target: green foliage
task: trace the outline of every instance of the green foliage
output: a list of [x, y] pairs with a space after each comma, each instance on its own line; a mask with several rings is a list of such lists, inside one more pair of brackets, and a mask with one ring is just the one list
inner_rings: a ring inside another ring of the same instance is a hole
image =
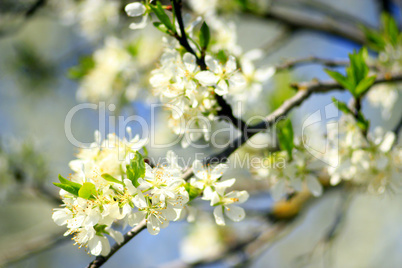
[[393, 45], [391, 46], [396, 47], [401, 43], [402, 37], [402, 33], [400, 33], [397, 24], [395, 20], [391, 15], [387, 13], [383, 13], [381, 16], [381, 23], [380, 30], [373, 29], [366, 27], [362, 27], [364, 33], [368, 42], [370, 47], [376, 51], [380, 51], [384, 50], [387, 44]]
[[[158, 1], [156, 5], [149, 5], [149, 6], [158, 18], [159, 19], [161, 24], [163, 24], [166, 28], [167, 29], [174, 33], [176, 29], [175, 28], [174, 24], [171, 21], [168, 15], [167, 15], [160, 2]], [[155, 25], [155, 23], [154, 22], [155, 27], [157, 27], [160, 31], [161, 29], [159, 24]]]
[[357, 116], [357, 124], [359, 128], [364, 132], [362, 133], [367, 133], [368, 130], [370, 125], [370, 121], [364, 117], [363, 113], [360, 111], [358, 111]]
[[77, 183], [71, 181], [66, 179], [60, 175], [58, 176], [60, 183], [52, 183], [56, 186], [76, 196], [79, 196], [79, 191], [82, 186], [81, 184]]
[[332, 100], [336, 107], [345, 114], [352, 114], [354, 113], [350, 110], [345, 102], [340, 101], [333, 97]]
[[326, 69], [327, 74], [330, 76], [342, 86], [351, 92], [354, 97], [358, 98], [368, 90], [374, 82], [376, 77], [375, 75], [368, 77], [369, 69], [364, 59], [367, 57], [367, 50], [363, 47], [358, 53], [354, 52], [349, 55], [350, 62], [350, 66], [346, 67], [346, 76], [345, 76], [338, 72]]
[[201, 47], [204, 51], [207, 48], [210, 41], [210, 31], [208, 26], [205, 21], [204, 21], [201, 27], [199, 36], [200, 44]]
[[78, 192], [78, 196], [85, 199], [93, 199], [94, 197], [97, 193], [95, 185], [89, 182], [85, 182], [79, 190]]
[[104, 179], [110, 182], [115, 183], [121, 184], [124, 185], [124, 183], [123, 182], [118, 180], [109, 174], [105, 173], [101, 175], [103, 179]]
[[294, 134], [292, 124], [290, 119], [287, 119], [287, 120], [279, 122], [277, 125], [277, 134], [279, 143], [281, 150], [285, 150], [287, 152], [290, 159], [292, 158], [292, 151], [295, 145], [294, 144]]
[[157, 29], [166, 34], [169, 34], [169, 30], [168, 29], [163, 23], [159, 22], [153, 22], [153, 24]]
[[247, 9], [248, 7], [248, 0], [236, 0], [236, 3], [243, 9]]
[[103, 234], [110, 234], [105, 230], [107, 226], [108, 225], [104, 225], [96, 224], [93, 228], [95, 229], [96, 233], [96, 235], [101, 236], [103, 236]]
[[186, 183], [184, 186], [189, 195], [189, 199], [190, 201], [194, 199], [199, 196], [202, 192], [202, 189], [200, 189], [191, 185], [190, 183]]
[[365, 118], [361, 111], [358, 111], [356, 115], [348, 106], [347, 105], [347, 104], [334, 98], [332, 98], [332, 100], [338, 109], [344, 113], [345, 114], [349, 114], [353, 116], [356, 120], [358, 127], [365, 133], [368, 131], [370, 123], [368, 119]]
[[133, 185], [136, 187], [140, 186], [139, 185], [138, 180], [139, 178], [143, 178], [145, 175], [145, 162], [143, 156], [137, 151], [136, 151], [133, 159], [131, 160], [130, 165], [127, 165], [127, 178], [131, 180]]
[[79, 60], [79, 64], [69, 69], [68, 73], [68, 77], [71, 79], [77, 80], [81, 79], [86, 75], [87, 75], [89, 71], [93, 69], [95, 66], [95, 62], [92, 56], [92, 55], [88, 56], [85, 56], [80, 58]]

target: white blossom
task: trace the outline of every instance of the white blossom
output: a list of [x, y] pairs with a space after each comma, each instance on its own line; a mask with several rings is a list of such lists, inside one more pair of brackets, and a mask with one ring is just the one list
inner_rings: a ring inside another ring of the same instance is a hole
[[132, 29], [144, 29], [147, 24], [149, 15], [147, 11], [147, 7], [142, 3], [138, 2], [134, 2], [125, 6], [125, 11], [129, 17], [137, 17], [142, 16], [141, 21], [137, 23], [132, 23], [128, 26]]

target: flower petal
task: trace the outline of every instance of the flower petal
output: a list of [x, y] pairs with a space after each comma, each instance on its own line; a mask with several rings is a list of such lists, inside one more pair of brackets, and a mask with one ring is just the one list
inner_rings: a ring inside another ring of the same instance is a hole
[[235, 57], [231, 56], [229, 56], [229, 58], [227, 62], [226, 63], [225, 68], [227, 73], [230, 73], [235, 71], [236, 69], [236, 61]]
[[228, 92], [228, 85], [226, 81], [225, 80], [221, 80], [217, 85], [215, 89], [215, 93], [219, 95], [220, 96], [222, 96], [228, 94], [229, 90]]
[[202, 71], [195, 75], [195, 79], [197, 79], [202, 85], [206, 86], [210, 86], [215, 85], [218, 80], [218, 77], [215, 76], [215, 74], [209, 71]]
[[144, 14], [146, 10], [145, 6], [142, 3], [138, 2], [133, 2], [135, 3], [131, 3], [125, 6], [125, 11], [129, 17], [135, 17], [140, 16]]
[[225, 221], [223, 215], [223, 208], [224, 210], [223, 206], [218, 206], [214, 209], [213, 213], [215, 220], [217, 224], [222, 226], [225, 225]]
[[272, 196], [272, 198], [276, 201], [280, 200], [284, 195], [286, 191], [286, 186], [285, 181], [284, 179], [280, 179], [272, 188], [271, 190]]
[[214, 181], [221, 177], [222, 177], [223, 173], [229, 168], [229, 166], [225, 164], [220, 164], [213, 168], [213, 169], [211, 173], [211, 179]]
[[186, 69], [190, 72], [194, 72], [197, 66], [196, 61], [196, 59], [194, 55], [188, 52], [183, 55], [183, 62], [185, 66]]
[[146, 15], [142, 17], [141, 21], [138, 23], [131, 23], [129, 26], [129, 28], [134, 30], [137, 29], [142, 29], [146, 27], [148, 20], [148, 14], [146, 14]]
[[245, 213], [244, 209], [238, 206], [234, 205], [229, 205], [225, 206], [225, 215], [230, 219], [235, 222], [238, 222], [244, 219], [245, 215]]
[[316, 177], [310, 174], [306, 175], [306, 182], [309, 189], [312, 194], [317, 197], [318, 196], [319, 196], [322, 194], [323, 188], [321, 184], [317, 179]]

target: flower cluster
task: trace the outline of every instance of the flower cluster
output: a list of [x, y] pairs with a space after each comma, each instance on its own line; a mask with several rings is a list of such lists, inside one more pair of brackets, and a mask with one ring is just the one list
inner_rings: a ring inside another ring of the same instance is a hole
[[[224, 66], [216, 59], [209, 55], [206, 56], [206, 63], [208, 70], [202, 71], [197, 63], [196, 58], [193, 54], [187, 52], [183, 54], [180, 53], [178, 43], [174, 40], [170, 45], [165, 38], [166, 47], [160, 62], [161, 66], [151, 72], [150, 84], [153, 88], [154, 95], [159, 96], [162, 103], [167, 104], [172, 110], [172, 115], [169, 124], [176, 135], [188, 133], [188, 128], [198, 128], [202, 130], [196, 134], [194, 130], [189, 139], [194, 140], [201, 138], [203, 132], [205, 140], [209, 140], [208, 122], [213, 119], [218, 108], [215, 98], [215, 94], [222, 96], [227, 95], [231, 89], [240, 86], [244, 84], [244, 79], [241, 73], [237, 70], [235, 57], [230, 56]], [[187, 147], [190, 140], [185, 138], [182, 142], [183, 147]]]
[[[86, 101], [97, 102], [111, 99], [119, 90], [118, 87], [120, 83], [117, 81], [119, 76], [126, 77], [133, 76], [134, 70], [132, 67], [130, 69], [131, 61], [131, 56], [124, 48], [121, 40], [109, 37], [106, 41], [104, 47], [96, 51], [93, 56], [93, 61], [94, 67], [88, 71], [88, 72], [84, 77], [77, 92], [77, 98], [81, 101]], [[121, 87], [120, 90], [124, 92]]]
[[244, 209], [236, 205], [246, 202], [249, 196], [248, 191], [232, 191], [228, 193], [225, 193], [226, 189], [234, 185], [236, 179], [231, 179], [223, 181], [218, 181], [218, 180], [229, 166], [224, 164], [220, 164], [213, 168], [203, 166], [197, 159], [193, 164], [193, 170], [196, 177], [191, 179], [190, 184], [197, 188], [201, 189], [203, 192], [202, 200], [209, 200], [211, 206], [215, 207], [213, 214], [214, 214], [215, 220], [218, 225], [225, 225], [225, 221], [224, 214], [233, 221], [237, 222], [243, 220], [245, 216], [245, 212]]
[[402, 151], [399, 146], [394, 146], [396, 138], [394, 132], [384, 132], [381, 128], [377, 127], [374, 132], [365, 137], [357, 125], [355, 120], [351, 115], [341, 117], [338, 129], [330, 129], [328, 133], [328, 137], [331, 142], [337, 144], [329, 154], [329, 160], [334, 163], [328, 169], [331, 184], [335, 185], [342, 181], [349, 181], [355, 185], [366, 187], [370, 193], [382, 194], [387, 190], [392, 190], [400, 186], [400, 179], [402, 174], [401, 163], [401, 155]]
[[61, 19], [67, 24], [71, 24], [76, 23], [80, 25], [80, 30], [86, 38], [93, 40], [101, 39], [106, 34], [116, 30], [118, 28], [119, 22], [120, 3], [118, 1], [96, 0], [87, 0], [78, 2], [73, 0], [62, 0], [48, 3], [56, 9], [61, 16]]
[[155, 235], [168, 226], [170, 221], [176, 221], [182, 218], [185, 213], [190, 213], [189, 218], [194, 218], [193, 209], [187, 203], [198, 196], [203, 191], [203, 199], [211, 201], [211, 205], [216, 207], [214, 213], [217, 223], [221, 225], [225, 224], [222, 212], [235, 222], [243, 219], [245, 215], [244, 210], [233, 204], [245, 202], [248, 197], [247, 191], [235, 191], [225, 194], [225, 189], [233, 185], [236, 179], [218, 182], [226, 166], [219, 165], [213, 169], [203, 167], [199, 161], [195, 161], [193, 166], [196, 178], [191, 179], [192, 183], [186, 183], [182, 178], [183, 170], [178, 164], [178, 158], [171, 150], [166, 154], [167, 165], [152, 167], [147, 164], [138, 151], [144, 146], [146, 141], [138, 138], [122, 139], [113, 134], [109, 135], [102, 143], [99, 137], [99, 133], [95, 132], [96, 140], [89, 148], [83, 149], [77, 155], [78, 159], [70, 161], [70, 167], [75, 173], [71, 175], [71, 181], [59, 176], [60, 183], [54, 184], [61, 188], [60, 194], [63, 199], [63, 208], [54, 209], [53, 219], [57, 225], [65, 225], [68, 229], [65, 235], [74, 234], [73, 240], [80, 246], [89, 247], [89, 252], [94, 255], [105, 255], [109, 253], [110, 247], [106, 234], [112, 237], [118, 244], [124, 240], [121, 233], [113, 228], [113, 223], [119, 222], [125, 225], [135, 226], [145, 221], [149, 233]]
[[286, 151], [282, 151], [274, 153], [264, 158], [264, 166], [268, 167], [265, 169], [256, 169], [259, 178], [267, 178], [271, 186], [271, 192], [274, 200], [278, 200], [284, 197], [285, 194], [291, 191], [301, 191], [306, 188], [309, 191], [315, 196], [320, 196], [324, 190], [319, 180], [320, 170], [324, 167], [324, 163], [320, 162], [305, 150], [299, 146], [299, 147], [293, 149], [291, 160]]
[[285, 194], [294, 191], [302, 191], [304, 187], [315, 196], [320, 196], [323, 191], [322, 183], [328, 181], [333, 187], [342, 181], [346, 181], [357, 187], [364, 187], [371, 193], [381, 194], [388, 190], [395, 190], [401, 186], [402, 169], [400, 168], [402, 150], [395, 143], [395, 134], [391, 132], [385, 132], [379, 127], [365, 137], [352, 115], [343, 115], [338, 124], [328, 124], [327, 143], [327, 150], [321, 159], [315, 157], [303, 146], [299, 145], [293, 148], [291, 159], [286, 151], [275, 152], [264, 158], [264, 168], [258, 168], [254, 171], [259, 178], [267, 178], [271, 186], [272, 197], [276, 200], [283, 198]]

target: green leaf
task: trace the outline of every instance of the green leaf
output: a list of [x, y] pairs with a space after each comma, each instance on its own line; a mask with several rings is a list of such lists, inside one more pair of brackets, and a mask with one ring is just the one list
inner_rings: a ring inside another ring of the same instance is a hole
[[370, 47], [377, 51], [380, 51], [384, 49], [386, 45], [386, 42], [383, 37], [380, 33], [376, 31], [366, 27], [362, 27], [362, 29], [364, 33]]
[[364, 132], [367, 132], [369, 128], [370, 122], [369, 120], [365, 118], [361, 111], [359, 111], [357, 115], [357, 124], [360, 129]]
[[286, 120], [281, 122], [277, 125], [277, 131], [279, 144], [281, 149], [287, 151], [288, 155], [291, 160], [292, 156], [292, 151], [294, 147], [294, 136], [292, 124], [290, 118]]
[[365, 93], [373, 84], [375, 82], [376, 76], [377, 75], [372, 75], [374, 76], [367, 77], [360, 81], [359, 83], [355, 89], [355, 95], [358, 97]]
[[333, 97], [332, 100], [335, 106], [341, 111], [345, 114], [353, 114], [353, 113], [348, 107], [346, 103], [340, 101]]
[[82, 186], [78, 192], [78, 196], [85, 199], [89, 199], [94, 198], [94, 197], [97, 193], [95, 185], [89, 182], [85, 182]]
[[143, 178], [145, 175], [145, 162], [143, 156], [137, 151], [136, 150], [134, 157], [130, 162], [130, 165], [127, 165], [127, 175], [128, 179], [130, 179], [135, 187], [139, 186], [138, 180], [139, 178]]
[[76, 183], [66, 179], [59, 174], [58, 178], [59, 178], [60, 183], [64, 184], [69, 185], [75, 188], [79, 188], [77, 189], [81, 188], [82, 185], [78, 183]]
[[95, 62], [92, 56], [93, 55], [89, 56], [84, 56], [79, 59], [79, 64], [69, 69], [68, 72], [67, 76], [71, 79], [77, 80], [81, 79], [86, 75], [88, 74], [90, 70], [92, 70], [95, 66]]
[[76, 183], [66, 179], [59, 174], [58, 178], [59, 178], [60, 183], [52, 183], [56, 186], [63, 189], [68, 192], [74, 195], [78, 196], [78, 193], [82, 185], [78, 183]]
[[169, 34], [169, 30], [168, 29], [163, 23], [159, 22], [153, 22], [153, 25], [159, 30], [164, 33]]
[[58, 183], [52, 183], [56, 186], [76, 196], [78, 196], [79, 189], [76, 188], [66, 184]]
[[149, 5], [162, 24], [164, 24], [167, 28], [173, 32], [175, 32], [175, 27], [170, 20], [169, 16], [165, 13], [165, 11], [162, 6], [162, 4], [158, 1], [156, 6], [154, 5]]
[[120, 181], [109, 174], [105, 173], [101, 175], [103, 179], [107, 180], [107, 181], [120, 184], [124, 185], [125, 184], [121, 181]]
[[331, 77], [337, 82], [345, 88], [349, 90], [353, 90], [354, 89], [354, 85], [348, 81], [347, 77], [343, 76], [341, 73], [327, 69], [324, 69], [327, 74]]
[[399, 32], [397, 24], [395, 20], [391, 15], [387, 13], [383, 13], [381, 16], [382, 25], [384, 33], [385, 38], [389, 40], [386, 40], [391, 43], [393, 46], [397, 46], [398, 44], [398, 38]]
[[355, 95], [355, 88], [359, 83], [362, 80], [368, 75], [369, 69], [365, 62], [365, 57], [367, 54], [367, 50], [363, 47], [357, 54], [354, 50], [354, 52], [349, 54], [350, 64], [350, 66], [346, 68], [346, 71], [348, 75], [348, 80], [352, 83], [354, 88], [351, 91], [352, 94]]
[[204, 21], [201, 27], [200, 32], [199, 38], [200, 42], [200, 45], [203, 50], [205, 50], [207, 48], [210, 41], [210, 31], [208, 26], [205, 21]]
[[[369, 73], [369, 69], [365, 61], [368, 56], [367, 49], [363, 47], [359, 52], [354, 51], [349, 54], [350, 64], [346, 69], [346, 76], [334, 71], [329, 70], [325, 70], [327, 73], [329, 75], [340, 84], [351, 92], [354, 97], [358, 97], [363, 92], [374, 82], [372, 78], [366, 79]], [[358, 85], [360, 87], [357, 89]]]
[[189, 201], [191, 201], [196, 198], [202, 193], [202, 189], [200, 189], [191, 185], [190, 183], [186, 183], [184, 186], [189, 195]]

